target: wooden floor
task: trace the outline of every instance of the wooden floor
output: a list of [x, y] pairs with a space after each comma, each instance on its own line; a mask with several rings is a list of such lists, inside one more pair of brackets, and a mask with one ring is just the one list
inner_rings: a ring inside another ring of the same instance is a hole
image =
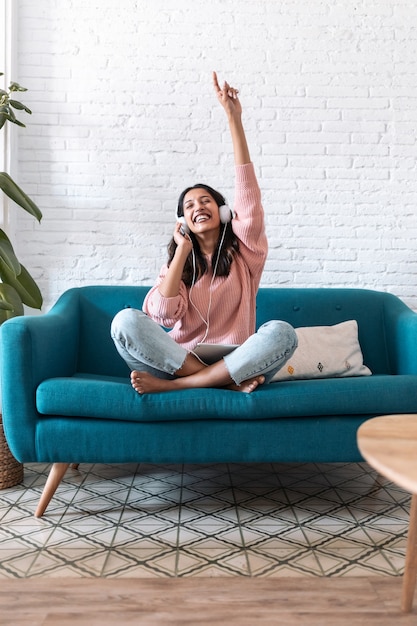
[[402, 578], [383, 577], [375, 578], [304, 578], [246, 579], [235, 578], [134, 579], [34, 579], [0, 580], [0, 625], [5, 626], [128, 626], [132, 625], [149, 626], [200, 626], [256, 626], [260, 625], [301, 626], [405, 626], [417, 624], [417, 608], [410, 614], [402, 614], [399, 607]]

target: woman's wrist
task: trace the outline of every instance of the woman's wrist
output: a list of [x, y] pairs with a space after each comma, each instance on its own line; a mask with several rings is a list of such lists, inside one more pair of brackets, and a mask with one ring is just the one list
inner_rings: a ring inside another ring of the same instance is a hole
[[242, 117], [241, 113], [232, 113], [227, 115], [228, 119], [228, 122], [230, 126], [236, 125], [239, 126], [243, 126], [242, 123]]
[[183, 245], [177, 245], [177, 247], [174, 253], [174, 257], [184, 263], [188, 257], [190, 250], [188, 246], [184, 243]]

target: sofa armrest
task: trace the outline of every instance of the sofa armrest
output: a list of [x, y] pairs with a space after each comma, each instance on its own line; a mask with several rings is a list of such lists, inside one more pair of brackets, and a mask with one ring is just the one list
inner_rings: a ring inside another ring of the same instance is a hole
[[36, 425], [40, 416], [36, 409], [35, 399], [37, 387], [41, 381], [51, 377], [70, 376], [75, 374], [78, 354], [79, 318], [78, 296], [70, 289], [59, 300], [49, 313], [39, 316], [23, 316], [10, 319], [0, 327], [0, 352], [3, 424], [6, 437], [13, 455], [21, 462], [36, 461]]
[[385, 301], [384, 312], [386, 339], [390, 363], [391, 372], [398, 375], [417, 374], [417, 313], [412, 310], [400, 299], [395, 296], [392, 296]]

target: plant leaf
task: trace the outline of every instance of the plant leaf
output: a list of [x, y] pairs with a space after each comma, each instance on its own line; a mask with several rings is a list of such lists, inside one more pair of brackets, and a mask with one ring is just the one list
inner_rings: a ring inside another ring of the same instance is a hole
[[26, 128], [26, 125], [17, 119], [15, 118], [14, 120], [10, 119], [11, 122], [19, 126], [19, 127]]
[[19, 126], [19, 127], [26, 128], [26, 125], [17, 119], [16, 118], [13, 120], [10, 119], [11, 122]]
[[21, 265], [21, 273], [15, 276], [0, 258], [0, 273], [3, 284], [7, 284], [15, 289], [23, 303], [32, 308], [41, 309], [43, 301], [41, 293], [35, 281], [23, 265]]
[[21, 271], [21, 266], [16, 256], [12, 245], [10, 240], [4, 231], [0, 229], [0, 258], [4, 263], [9, 270], [16, 277]]
[[[0, 311], [1, 311], [5, 310], [14, 312], [14, 308], [12, 304], [1, 298], [1, 293], [0, 296]], [[0, 287], [1, 289], [1, 285], [0, 283]]]
[[[13, 110], [9, 104], [13, 101], [8, 101], [10, 102], [7, 104], [2, 105], [0, 109], [0, 112], [4, 118], [4, 121], [8, 120], [10, 122], [22, 127], [25, 127], [25, 124], [24, 124], [17, 119], [15, 114]], [[13, 102], [17, 102], [18, 101], [14, 101]], [[19, 107], [14, 107], [17, 108]]]
[[22, 87], [22, 86], [15, 82], [11, 82], [9, 86], [9, 91], [13, 92], [20, 91], [18, 92], [23, 92], [27, 91], [27, 88]]
[[0, 284], [0, 299], [4, 305], [0, 311], [0, 324], [9, 319], [24, 314], [24, 310], [23, 305], [18, 293], [16, 291], [12, 286], [2, 283], [4, 284]]
[[0, 172], [0, 187], [5, 194], [25, 210], [36, 218], [40, 222], [42, 217], [42, 213], [38, 207], [13, 180], [6, 172]]
[[7, 105], [6, 106], [8, 119], [12, 122], [14, 122], [16, 121], [16, 117], [12, 109]]
[[25, 105], [18, 101], [10, 99], [9, 102], [11, 106], [18, 110], [23, 110], [29, 114], [32, 114], [32, 111]]

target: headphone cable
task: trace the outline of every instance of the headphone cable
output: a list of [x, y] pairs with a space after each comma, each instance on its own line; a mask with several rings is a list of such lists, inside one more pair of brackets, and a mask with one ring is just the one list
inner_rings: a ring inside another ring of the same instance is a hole
[[205, 319], [198, 308], [193, 301], [191, 296], [196, 280], [196, 264], [194, 246], [192, 250], [193, 268], [193, 277], [189, 293], [189, 299], [191, 304], [198, 314], [200, 318], [206, 326], [206, 330], [204, 335], [200, 343], [204, 343], [207, 337], [209, 332], [210, 322], [210, 314], [212, 302], [212, 287], [215, 279], [219, 261], [222, 246], [224, 241], [227, 223], [225, 223], [219, 247], [215, 264], [213, 271], [213, 275], [210, 282], [209, 291], [209, 301], [207, 311], [207, 319]]

